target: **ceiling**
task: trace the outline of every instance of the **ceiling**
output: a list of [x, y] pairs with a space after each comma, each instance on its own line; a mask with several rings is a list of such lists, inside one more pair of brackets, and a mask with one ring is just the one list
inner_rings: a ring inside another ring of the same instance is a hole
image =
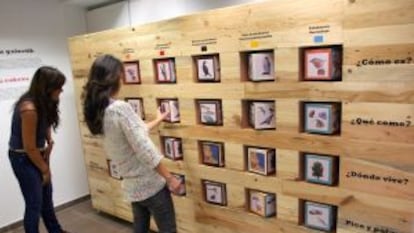
[[126, 0], [59, 0], [62, 2], [66, 4], [75, 5], [82, 7], [89, 10], [93, 9], [107, 5], [118, 2], [124, 1]]

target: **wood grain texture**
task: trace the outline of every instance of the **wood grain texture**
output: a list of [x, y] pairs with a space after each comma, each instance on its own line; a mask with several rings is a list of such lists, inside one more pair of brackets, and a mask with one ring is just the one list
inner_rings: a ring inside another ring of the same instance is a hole
[[[125, 62], [138, 60], [142, 83], [138, 85], [123, 85], [118, 98], [143, 97], [146, 120], [155, 118], [159, 100], [165, 98], [175, 98], [179, 100], [180, 123], [161, 123], [160, 127], [150, 132], [150, 136], [157, 147], [161, 147], [161, 135], [182, 138], [183, 161], [162, 160], [171, 171], [185, 175], [187, 194], [181, 197], [174, 196], [179, 233], [199, 233], [212, 232], [235, 233], [266, 232], [319, 232], [303, 225], [303, 201], [311, 201], [334, 205], [338, 208], [336, 233], [383, 232], [408, 233], [414, 231], [414, 132], [413, 128], [414, 106], [414, 2], [410, 0], [332, 0], [298, 1], [280, 0], [248, 4], [203, 12], [158, 22], [69, 38], [69, 45], [76, 98], [76, 104], [92, 199], [94, 208], [131, 221], [132, 215], [129, 204], [123, 200], [120, 181], [109, 177], [101, 137], [91, 136], [83, 120], [81, 96], [91, 65], [95, 58], [106, 53], [115, 55]], [[303, 49], [331, 45], [342, 45], [342, 80], [333, 82], [315, 81], [301, 81]], [[304, 133], [303, 102], [341, 102], [340, 134], [333, 136]], [[338, 185], [330, 186], [308, 183], [303, 179], [304, 153], [333, 155], [339, 158]], [[247, 125], [247, 104], [248, 100], [270, 100], [275, 102], [276, 130], [254, 130]], [[267, 147], [276, 149], [276, 174], [266, 176], [247, 172], [245, 146]], [[275, 80], [268, 82], [247, 82], [247, 57], [250, 52], [272, 51], [274, 59]], [[246, 189], [255, 189], [276, 194], [276, 217], [263, 218], [248, 211]], [[217, 83], [196, 83], [195, 56], [216, 54], [219, 58], [221, 82]], [[221, 99], [223, 126], [209, 126], [198, 124], [196, 102], [200, 99]], [[215, 167], [202, 164], [198, 144], [200, 140], [224, 142], [225, 167]], [[201, 179], [226, 183], [228, 206], [211, 205], [204, 200]], [[177, 80], [176, 84], [156, 84], [154, 61], [163, 58], [174, 58]], [[150, 228], [157, 229], [153, 221]]]

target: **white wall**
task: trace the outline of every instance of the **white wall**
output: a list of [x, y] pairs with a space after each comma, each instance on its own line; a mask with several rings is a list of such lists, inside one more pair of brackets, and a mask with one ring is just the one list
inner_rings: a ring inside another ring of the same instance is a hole
[[88, 31], [91, 32], [91, 28], [93, 32], [105, 30], [109, 28], [113, 28], [122, 27], [129, 24], [128, 6], [128, 2], [126, 1], [117, 3], [104, 7], [99, 8], [88, 12], [87, 15], [87, 23]]
[[[0, 0], [0, 49], [23, 48], [33, 48], [44, 64], [55, 66], [61, 70], [67, 77], [67, 81], [64, 87], [64, 92], [61, 96], [61, 124], [54, 138], [56, 143], [52, 156], [51, 166], [54, 189], [54, 197], [55, 205], [60, 205], [86, 195], [89, 193], [81, 143], [77, 116], [75, 107], [74, 90], [66, 38], [75, 34], [85, 34], [86, 28], [85, 11], [80, 8], [62, 5], [61, 1], [51, 0]], [[23, 199], [16, 179], [13, 174], [8, 158], [8, 140], [10, 133], [10, 122], [12, 105], [15, 99], [0, 102], [0, 191], [1, 195], [0, 202], [0, 228], [20, 220], [22, 220], [24, 209]]]
[[117, 27], [121, 27], [137, 25], [168, 19], [189, 14], [207, 10], [248, 3], [263, 1], [264, 0], [126, 0], [126, 1], [93, 10], [87, 12], [88, 26], [88, 32], [94, 32], [111, 29]]

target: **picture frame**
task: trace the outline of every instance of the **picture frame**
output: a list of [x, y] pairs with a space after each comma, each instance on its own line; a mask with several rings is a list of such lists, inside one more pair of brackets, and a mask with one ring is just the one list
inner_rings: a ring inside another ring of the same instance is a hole
[[275, 149], [268, 148], [252, 147], [248, 146], [246, 150], [247, 154], [246, 156], [247, 166], [247, 171], [267, 176], [276, 173], [276, 153]]
[[249, 123], [251, 127], [257, 130], [271, 130], [276, 128], [275, 109], [275, 102], [273, 101], [248, 101], [249, 107], [248, 105], [249, 113]]
[[186, 196], [186, 180], [184, 175], [182, 174], [172, 172], [170, 173], [174, 176], [181, 182], [179, 190], [177, 195], [180, 196]]
[[141, 82], [140, 71], [139, 66], [139, 62], [137, 61], [133, 61], [135, 62], [124, 62], [123, 64], [124, 68], [124, 72], [123, 83], [128, 85], [129, 84], [140, 84]]
[[182, 142], [181, 138], [169, 137], [164, 137], [162, 138], [163, 142], [163, 150], [165, 157], [170, 159], [173, 160], [182, 160], [183, 158]]
[[305, 102], [304, 105], [304, 131], [308, 133], [314, 133], [318, 134], [331, 135], [338, 134], [340, 130], [340, 104], [338, 103], [323, 102], [319, 103], [315, 103]]
[[197, 81], [200, 82], [220, 82], [220, 70], [219, 59], [218, 55], [206, 55], [202, 56], [196, 56], [195, 58], [197, 74]]
[[220, 167], [224, 167], [225, 165], [224, 148], [224, 144], [220, 142], [202, 141], [200, 141], [199, 144], [201, 155], [201, 162], [206, 165]]
[[206, 202], [211, 204], [223, 206], [227, 206], [227, 201], [226, 184], [214, 181], [206, 180], [202, 180], [204, 199]]
[[316, 154], [306, 153], [304, 156], [305, 161], [304, 165], [305, 171], [304, 170], [305, 178], [307, 182], [332, 186], [336, 185], [338, 180], [338, 168], [339, 166], [337, 157], [325, 155], [320, 155]]
[[273, 52], [253, 52], [248, 55], [248, 76], [249, 80], [254, 82], [261, 81], [273, 81], [275, 80], [274, 73], [274, 59]]
[[268, 217], [275, 216], [276, 214], [276, 195], [273, 193], [269, 193], [256, 190], [248, 190], [248, 208], [250, 212], [254, 213], [263, 217]]
[[122, 180], [122, 177], [119, 171], [119, 168], [116, 163], [114, 163], [111, 159], [107, 159], [107, 163], [109, 176], [115, 179]]
[[126, 97], [124, 100], [131, 105], [131, 106], [136, 114], [143, 120], [145, 120], [145, 112], [143, 102], [143, 98], [135, 97]]
[[155, 60], [156, 80], [157, 83], [176, 83], [176, 79], [175, 62], [173, 58], [167, 58], [165, 59], [159, 59]]
[[167, 111], [169, 111], [169, 113], [165, 119], [163, 121], [171, 123], [176, 123], [180, 122], [180, 117], [179, 104], [177, 99], [160, 99], [159, 101], [160, 111], [163, 113]]
[[218, 125], [216, 126], [223, 125], [223, 123], [221, 105], [221, 100], [196, 100], [198, 112], [199, 119], [198, 119], [201, 124], [208, 125]]
[[337, 211], [337, 207], [331, 205], [313, 202], [309, 201], [304, 201], [304, 225], [310, 228], [320, 230], [327, 232], [333, 232], [336, 227], [337, 217], [336, 218]]
[[341, 80], [342, 72], [342, 49], [338, 46], [331, 46], [333, 47], [311, 48], [306, 48], [304, 51], [304, 75], [303, 79], [306, 81], [318, 81], [322, 80], [329, 81], [336, 81]]

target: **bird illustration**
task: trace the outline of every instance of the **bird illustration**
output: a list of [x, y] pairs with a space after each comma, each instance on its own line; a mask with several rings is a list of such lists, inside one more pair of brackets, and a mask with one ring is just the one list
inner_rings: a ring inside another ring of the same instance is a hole
[[128, 73], [130, 78], [131, 78], [132, 81], [135, 81], [137, 77], [136, 77], [133, 69], [127, 69], [127, 73]]
[[274, 117], [274, 110], [273, 108], [269, 108], [269, 113], [267, 114], [266, 113], [264, 109], [264, 108], [259, 107], [259, 108], [262, 112], [265, 115], [269, 115], [261, 122], [260, 121], [260, 125], [265, 125], [263, 124], [270, 125], [272, 121], [272, 120]]
[[263, 66], [263, 70], [262, 75], [270, 75], [271, 73], [271, 64], [270, 59], [266, 56], [265, 58], [264, 56]]
[[209, 71], [209, 69], [207, 65], [207, 61], [203, 61], [202, 66], [203, 75], [207, 77], [211, 77], [212, 76]]
[[160, 70], [162, 75], [162, 79], [160, 80], [167, 80], [167, 75], [166, 66], [163, 62], [160, 66]]
[[315, 57], [310, 60], [310, 64], [311, 62], [312, 64], [317, 70], [317, 74], [320, 75], [325, 75], [325, 68], [324, 70], [323, 66], [325, 62], [326, 61], [320, 58]]

